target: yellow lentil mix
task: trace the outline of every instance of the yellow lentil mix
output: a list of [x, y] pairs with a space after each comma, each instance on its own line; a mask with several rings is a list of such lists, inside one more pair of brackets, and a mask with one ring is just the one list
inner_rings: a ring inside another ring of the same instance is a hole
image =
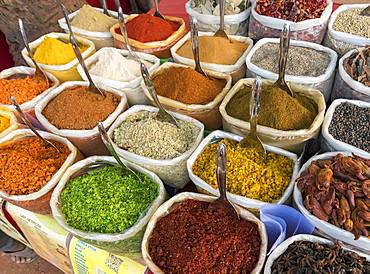
[[[225, 144], [227, 149], [227, 191], [237, 195], [266, 202], [272, 202], [280, 198], [288, 186], [292, 176], [293, 168], [293, 163], [291, 159], [285, 156], [269, 152], [265, 155], [259, 153], [254, 149], [241, 147], [238, 142], [233, 140], [224, 139], [220, 141]], [[214, 188], [217, 188], [216, 171], [216, 167], [215, 162], [218, 143], [208, 144], [196, 160], [193, 166], [192, 170], [194, 174], [206, 182]]]
[[7, 129], [10, 125], [10, 121], [7, 117], [1, 116], [0, 117], [0, 133]]

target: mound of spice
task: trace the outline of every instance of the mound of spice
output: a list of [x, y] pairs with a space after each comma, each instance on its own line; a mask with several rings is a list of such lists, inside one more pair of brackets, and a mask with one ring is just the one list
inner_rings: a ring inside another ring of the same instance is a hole
[[37, 77], [31, 76], [27, 76], [23, 78], [22, 77], [13, 79], [0, 79], [0, 104], [13, 104], [10, 100], [10, 95], [14, 96], [18, 104], [21, 104], [31, 100], [37, 96], [50, 87], [47, 82], [43, 79]]
[[149, 239], [148, 251], [153, 261], [164, 273], [250, 273], [256, 266], [260, 254], [261, 238], [257, 224], [244, 219], [238, 219], [231, 216], [222, 208], [215, 209], [209, 207], [209, 203], [190, 199], [175, 204], [169, 214], [161, 218], [157, 223]]
[[90, 31], [99, 32], [109, 32], [111, 27], [116, 23], [117, 23], [117, 19], [109, 16], [95, 9], [89, 5], [85, 4], [78, 12], [73, 18], [71, 22], [72, 26], [86, 30]]
[[7, 129], [10, 125], [10, 121], [9, 118], [5, 117], [0, 115], [0, 133]]
[[68, 225], [74, 228], [87, 232], [110, 233], [119, 233], [131, 227], [137, 222], [140, 217], [158, 196], [158, 185], [145, 175], [137, 173], [141, 181], [134, 175], [120, 167], [112, 166], [107, 166], [92, 170], [85, 174], [72, 179], [63, 190], [60, 197], [61, 201], [61, 210]]
[[356, 240], [362, 235], [368, 238], [370, 230], [369, 224], [370, 220], [370, 160], [362, 158], [358, 156], [347, 156], [339, 153], [333, 158], [313, 161], [297, 180], [297, 185], [302, 194], [305, 208], [318, 218], [353, 233]]
[[370, 108], [360, 107], [350, 103], [342, 103], [335, 108], [331, 122], [329, 126], [329, 133], [336, 139], [354, 146], [366, 151], [370, 153]]
[[[36, 49], [34, 54], [34, 58], [37, 63], [48, 65], [63, 65], [68, 63], [76, 58], [73, 48], [71, 43], [60, 40], [56, 38], [46, 37]], [[85, 51], [88, 47], [84, 45], [78, 45], [81, 52]]]
[[157, 112], [140, 111], [127, 117], [123, 123], [114, 130], [113, 137], [113, 141], [121, 148], [130, 152], [146, 157], [163, 160], [166, 159], [172, 159], [181, 155], [190, 149], [194, 144], [199, 134], [200, 130], [197, 126], [190, 122], [178, 120], [179, 128], [172, 124], [155, 119]]
[[[286, 75], [317, 77], [324, 74], [330, 63], [330, 56], [325, 52], [309, 48], [297, 46], [290, 46], [289, 48], [286, 69]], [[257, 49], [251, 58], [251, 62], [258, 67], [272, 72], [278, 74], [279, 72], [279, 44], [275, 43], [266, 43]]]
[[120, 97], [114, 94], [104, 91], [105, 97], [93, 92], [89, 91], [87, 86], [78, 86], [76, 87], [68, 88], [66, 89], [51, 100], [43, 110], [42, 113], [50, 123], [59, 129], [65, 129], [84, 130], [93, 129], [99, 121], [104, 121], [117, 107], [120, 101]]
[[61, 152], [60, 154], [54, 147], [46, 146], [39, 138], [28, 138], [5, 144], [0, 146], [0, 189], [5, 192], [11, 195], [27, 195], [38, 191], [51, 180], [52, 176], [56, 173], [63, 164], [70, 153], [70, 151], [68, 147], [62, 143], [56, 141], [50, 140]]
[[[148, 14], [141, 14], [126, 23], [128, 37], [137, 41], [144, 43], [157, 41], [161, 41], [165, 40], [175, 32], [179, 27], [179, 25], [173, 22]], [[121, 33], [118, 27], [115, 31], [116, 33], [121, 34]]]
[[344, 69], [352, 79], [359, 82], [368, 87], [370, 87], [370, 45], [353, 53], [347, 58], [343, 61], [343, 67]]
[[[316, 106], [313, 100], [295, 93], [293, 98], [286, 92], [270, 85], [263, 85], [260, 98], [260, 110], [258, 118], [258, 124], [280, 130], [293, 130], [306, 129], [310, 127], [317, 114]], [[245, 86], [234, 95], [226, 106], [227, 113], [231, 116], [238, 119], [249, 122], [250, 118], [249, 104], [251, 93], [251, 87]]]
[[295, 22], [299, 22], [310, 19], [320, 18], [327, 5], [327, 0], [287, 0], [283, 1], [267, 0], [258, 0], [257, 4], [255, 9], [258, 14], [262, 15]]
[[224, 80], [212, 78], [208, 78], [197, 72], [193, 69], [185, 67], [173, 67], [162, 70], [161, 73], [151, 79], [158, 95], [165, 97], [187, 104], [206, 104], [213, 100], [223, 89], [227, 82]]
[[[227, 151], [227, 180], [226, 187], [227, 191], [231, 193], [266, 202], [272, 202], [280, 198], [290, 183], [293, 170], [293, 161], [288, 157], [269, 152], [265, 156], [252, 148], [245, 148], [240, 146], [239, 143], [233, 140], [223, 139], [221, 142], [226, 145]], [[194, 163], [192, 169], [193, 173], [214, 188], [218, 187], [216, 176], [216, 155], [218, 143], [213, 144], [208, 144], [203, 151], [198, 157]]]
[[366, 258], [360, 256], [354, 252], [342, 249], [338, 242], [333, 245], [321, 244], [322, 243], [303, 241], [298, 241], [292, 243], [283, 254], [278, 257], [273, 263], [271, 271], [272, 274], [291, 273], [314, 273], [318, 274], [325, 273], [370, 273], [370, 262], [366, 260]]
[[333, 24], [333, 30], [348, 33], [355, 35], [361, 36], [366, 38], [370, 38], [370, 17], [360, 14], [363, 9], [359, 8], [352, 9], [348, 9], [338, 14]]
[[[248, 48], [249, 44], [245, 42], [240, 42], [236, 40], [230, 40], [223, 37], [207, 36], [199, 36], [199, 53], [200, 61], [203, 62], [218, 64], [227, 65], [232, 65], [236, 63], [246, 50]], [[177, 54], [183, 57], [193, 59], [192, 45], [190, 40], [188, 40], [178, 49]], [[227, 54], [219, 54], [224, 51], [227, 47]]]

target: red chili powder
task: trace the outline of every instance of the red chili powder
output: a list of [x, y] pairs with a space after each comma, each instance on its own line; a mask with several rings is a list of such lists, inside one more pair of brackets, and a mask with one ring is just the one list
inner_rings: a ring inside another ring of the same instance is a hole
[[208, 202], [193, 200], [186, 200], [175, 205], [172, 209], [171, 213], [159, 220], [156, 225], [149, 240], [149, 253], [154, 263], [166, 273], [250, 273], [255, 267], [259, 259], [261, 240], [258, 227], [255, 223], [242, 219], [239, 220], [230, 216], [222, 209], [210, 209]]
[[[129, 38], [145, 43], [147, 42], [160, 41], [167, 39], [169, 36], [179, 28], [179, 25], [173, 22], [162, 19], [158, 17], [147, 14], [140, 14], [126, 24], [127, 32]], [[116, 33], [121, 34], [120, 30], [116, 29]]]

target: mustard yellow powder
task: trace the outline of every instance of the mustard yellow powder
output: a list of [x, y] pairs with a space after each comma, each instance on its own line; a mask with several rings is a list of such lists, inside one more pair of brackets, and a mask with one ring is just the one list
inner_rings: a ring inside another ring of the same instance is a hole
[[0, 116], [0, 133], [7, 129], [10, 125], [10, 120], [6, 117]]
[[[76, 57], [71, 43], [66, 43], [56, 38], [46, 37], [42, 43], [38, 46], [34, 54], [34, 59], [39, 63], [49, 65], [63, 65], [68, 63]], [[81, 53], [89, 47], [85, 46], [80, 46], [79, 48]]]

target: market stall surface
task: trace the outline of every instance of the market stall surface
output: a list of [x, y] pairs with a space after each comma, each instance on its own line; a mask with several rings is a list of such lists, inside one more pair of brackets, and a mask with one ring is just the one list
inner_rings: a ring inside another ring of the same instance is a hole
[[42, 258], [38, 258], [34, 261], [32, 263], [26, 264], [17, 264], [12, 261], [9, 256], [1, 256], [0, 254], [0, 274], [25, 274], [23, 273], [32, 274], [62, 274], [63, 272], [49, 263], [43, 259]]

